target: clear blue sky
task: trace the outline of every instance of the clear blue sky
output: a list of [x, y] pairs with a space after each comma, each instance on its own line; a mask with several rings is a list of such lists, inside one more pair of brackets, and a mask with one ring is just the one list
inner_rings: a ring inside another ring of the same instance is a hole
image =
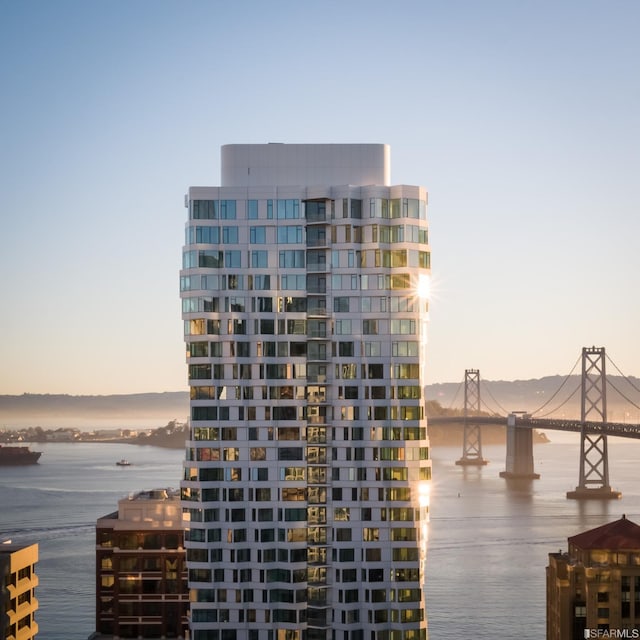
[[466, 368], [479, 368], [483, 379], [522, 379], [568, 373], [583, 346], [602, 346], [626, 374], [640, 376], [640, 1], [624, 0], [305, 1], [188, 1], [144, 0], [111, 2], [0, 0], [0, 246], [0, 393], [108, 394], [187, 389], [178, 283], [185, 214], [182, 198], [190, 185], [219, 185], [219, 147], [226, 143], [374, 142], [392, 145], [392, 183], [421, 184], [429, 189], [434, 298], [432, 302], [428, 382], [461, 381]]

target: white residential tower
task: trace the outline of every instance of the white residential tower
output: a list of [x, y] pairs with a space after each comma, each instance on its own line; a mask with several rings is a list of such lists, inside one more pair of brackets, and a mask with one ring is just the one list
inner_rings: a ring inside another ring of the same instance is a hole
[[188, 218], [180, 282], [191, 399], [191, 424], [182, 484], [193, 640], [426, 640], [424, 578], [429, 489], [431, 475], [423, 393], [430, 256], [427, 223], [427, 193], [421, 186], [390, 186], [389, 147], [381, 144], [267, 144], [222, 146], [222, 187], [191, 187], [187, 198]]

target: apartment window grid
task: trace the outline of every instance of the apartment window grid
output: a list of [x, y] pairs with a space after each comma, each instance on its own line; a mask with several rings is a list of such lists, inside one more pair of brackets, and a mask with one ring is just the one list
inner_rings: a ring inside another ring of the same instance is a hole
[[[415, 347], [421, 339], [425, 300], [410, 302], [413, 273], [395, 273], [407, 265], [406, 255], [375, 260], [376, 248], [368, 248], [362, 238], [375, 243], [373, 225], [365, 225], [362, 201], [341, 206], [357, 223], [348, 226], [330, 218], [336, 203], [269, 200], [226, 201], [226, 211], [236, 212], [237, 237], [243, 238], [240, 213], [247, 212], [247, 220], [279, 220], [274, 243], [258, 253], [249, 245], [264, 242], [263, 230], [252, 224], [245, 248], [223, 247], [230, 233], [206, 234], [196, 231], [204, 212], [221, 211], [221, 207], [192, 203], [186, 239], [219, 239], [214, 251], [236, 251], [250, 256], [246, 262], [228, 262], [236, 271], [226, 282], [207, 280], [219, 264], [186, 259], [181, 279], [193, 278], [195, 287], [182, 287], [192, 404], [191, 438], [187, 448], [182, 494], [187, 530], [190, 587], [196, 591], [192, 620], [193, 638], [296, 638], [361, 637], [363, 627], [375, 638], [425, 638], [420, 548], [427, 519], [427, 506], [416, 507], [415, 485], [431, 477], [426, 446], [418, 456], [414, 444], [427, 440]], [[425, 207], [386, 199], [371, 199], [374, 213], [420, 211]], [[406, 630], [389, 632], [389, 624], [405, 623]], [[259, 277], [270, 279], [269, 286], [254, 288]], [[257, 260], [270, 273], [254, 274]], [[233, 276], [235, 296], [226, 295]], [[240, 364], [245, 357], [255, 358], [252, 363]], [[195, 252], [187, 243], [185, 256]], [[306, 305], [291, 302], [306, 297]]]

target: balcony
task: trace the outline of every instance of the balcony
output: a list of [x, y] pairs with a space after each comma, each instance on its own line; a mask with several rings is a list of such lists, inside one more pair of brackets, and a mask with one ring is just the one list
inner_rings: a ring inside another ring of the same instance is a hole
[[309, 627], [329, 628], [329, 624], [327, 620], [327, 614], [328, 612], [326, 608], [315, 608], [309, 607], [307, 610], [307, 623]]
[[326, 307], [322, 307], [318, 306], [308, 310], [307, 317], [312, 318], [328, 318], [330, 315], [329, 311]]
[[324, 188], [320, 191], [316, 191], [310, 199], [304, 201], [305, 218], [308, 223], [319, 222], [323, 222], [327, 220], [327, 209], [330, 205], [327, 198], [328, 194]]

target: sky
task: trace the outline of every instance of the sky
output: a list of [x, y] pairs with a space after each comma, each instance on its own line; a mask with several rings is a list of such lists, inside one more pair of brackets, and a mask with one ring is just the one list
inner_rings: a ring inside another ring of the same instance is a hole
[[220, 184], [220, 145], [231, 143], [388, 143], [391, 147], [391, 183], [424, 185], [428, 190], [433, 287], [426, 383], [463, 381], [465, 368], [479, 369], [483, 380], [514, 380], [568, 374], [584, 346], [605, 347], [608, 355], [626, 375], [640, 376], [640, 54], [640, 3], [634, 0], [281, 1], [149, 0], [94, 2], [75, 0], [0, 0], [0, 394], [63, 393], [72, 395], [179, 391], [187, 388], [178, 282], [185, 223], [184, 195], [190, 186]]

